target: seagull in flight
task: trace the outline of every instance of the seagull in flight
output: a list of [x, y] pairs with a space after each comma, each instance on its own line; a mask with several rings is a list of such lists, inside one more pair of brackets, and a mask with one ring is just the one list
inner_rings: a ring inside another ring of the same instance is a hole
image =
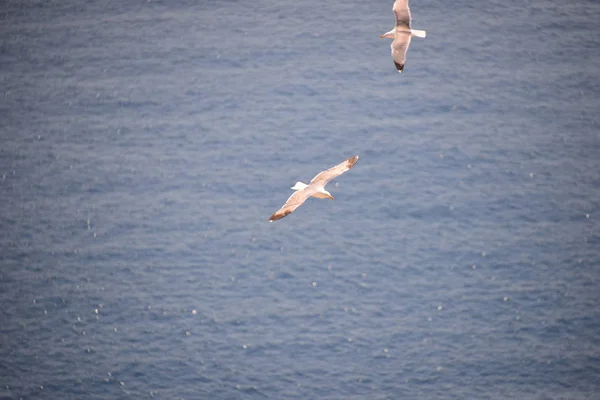
[[319, 173], [307, 184], [298, 181], [291, 189], [296, 191], [288, 199], [284, 205], [269, 218], [269, 223], [285, 217], [305, 202], [311, 196], [318, 198], [328, 198], [332, 200], [335, 198], [325, 189], [326, 184], [333, 179], [347, 171], [357, 163], [359, 156], [356, 155], [333, 167]]
[[408, 0], [395, 0], [393, 7], [393, 11], [395, 15], [396, 23], [395, 28], [380, 36], [380, 38], [389, 38], [393, 39], [391, 46], [391, 52], [394, 63], [399, 73], [403, 71], [406, 59], [406, 55], [412, 36], [416, 36], [422, 38], [426, 38], [426, 31], [422, 30], [411, 29], [411, 16], [408, 4]]

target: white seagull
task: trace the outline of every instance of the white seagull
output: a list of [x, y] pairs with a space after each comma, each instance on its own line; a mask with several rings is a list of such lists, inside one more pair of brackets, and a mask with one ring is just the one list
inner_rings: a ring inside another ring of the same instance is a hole
[[406, 59], [406, 53], [410, 44], [411, 38], [413, 36], [424, 38], [426, 37], [426, 31], [422, 30], [410, 29], [411, 17], [410, 10], [408, 6], [408, 0], [395, 0], [393, 7], [393, 11], [395, 15], [396, 23], [395, 28], [380, 36], [380, 38], [390, 38], [394, 39], [391, 45], [391, 52], [394, 63], [399, 73], [403, 71]]
[[301, 205], [310, 197], [335, 199], [324, 187], [331, 180], [347, 171], [357, 163], [359, 156], [356, 155], [333, 167], [318, 174], [312, 179], [308, 185], [299, 181], [290, 189], [297, 191], [291, 195], [283, 206], [270, 217], [269, 222], [275, 221], [285, 217]]

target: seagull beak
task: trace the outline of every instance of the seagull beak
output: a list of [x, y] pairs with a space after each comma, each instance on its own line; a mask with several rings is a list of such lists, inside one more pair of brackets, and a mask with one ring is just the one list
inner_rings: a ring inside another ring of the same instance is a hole
[[332, 200], [334, 200], [334, 197], [330, 195], [329, 198]]
[[380, 38], [384, 38], [384, 35], [381, 35]]

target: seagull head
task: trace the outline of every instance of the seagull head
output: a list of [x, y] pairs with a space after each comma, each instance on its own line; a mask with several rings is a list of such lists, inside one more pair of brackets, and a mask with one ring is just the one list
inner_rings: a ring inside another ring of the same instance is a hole
[[395, 37], [395, 30], [390, 30], [392, 31], [387, 32], [384, 34], [379, 37], [381, 38], [389, 38], [394, 39]]

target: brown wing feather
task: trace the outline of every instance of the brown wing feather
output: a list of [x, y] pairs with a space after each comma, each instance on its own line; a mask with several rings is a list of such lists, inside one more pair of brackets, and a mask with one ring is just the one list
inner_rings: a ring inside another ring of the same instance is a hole
[[395, 15], [396, 21], [396, 27], [410, 28], [411, 21], [411, 17], [410, 10], [408, 4], [408, 0], [396, 0], [393, 6], [393, 11]]
[[316, 183], [320, 184], [324, 186], [331, 180], [352, 168], [357, 162], [359, 157], [360, 156], [356, 155], [333, 167], [318, 174], [312, 179], [310, 183]]
[[391, 46], [392, 57], [398, 71], [402, 72], [406, 61], [406, 55], [411, 39], [411, 35], [407, 33], [397, 33], [395, 38]]
[[282, 207], [277, 211], [269, 218], [269, 223], [283, 218], [291, 213], [297, 208], [305, 202], [308, 197], [309, 197], [315, 192], [314, 189], [309, 186], [304, 189], [297, 191], [291, 195]]

